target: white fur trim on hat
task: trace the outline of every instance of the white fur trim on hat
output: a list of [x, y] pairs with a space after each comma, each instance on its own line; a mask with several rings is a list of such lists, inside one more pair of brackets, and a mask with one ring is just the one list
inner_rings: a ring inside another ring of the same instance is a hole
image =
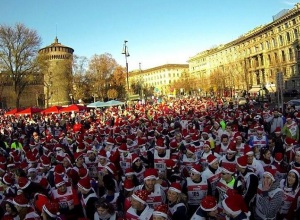
[[299, 173], [296, 169], [292, 169], [287, 173], [294, 172], [297, 177], [299, 178]]
[[154, 179], [158, 179], [157, 178], [155, 175], [151, 175], [146, 177], [145, 176], [144, 180]]
[[88, 191], [93, 187], [91, 187], [88, 189], [84, 187], [80, 184], [78, 182], [77, 186], [82, 189], [86, 191]]
[[57, 213], [57, 215], [52, 214], [47, 208], [46, 205], [43, 205], [43, 210], [52, 218], [56, 218], [58, 214], [59, 215], [61, 213]]
[[269, 172], [266, 171], [262, 174], [265, 175], [269, 176], [272, 180], [273, 181], [275, 181], [275, 179], [273, 175], [274, 174], [272, 174]]
[[140, 198], [134, 194], [132, 194], [132, 198], [142, 203], [142, 204], [146, 204], [146, 201], [144, 201]]
[[181, 193], [181, 191], [174, 187], [169, 187], [169, 190], [179, 193]]
[[193, 168], [191, 168], [190, 171], [191, 172], [198, 174], [200, 174], [202, 173]]
[[241, 210], [235, 211], [231, 210], [227, 205], [224, 199], [222, 202], [222, 205], [225, 211], [235, 216], [239, 215], [242, 211]]
[[208, 209], [205, 208], [200, 204], [201, 209], [207, 212], [208, 212], [214, 211], [218, 208], [217, 203], [216, 206], [213, 207]]
[[217, 161], [219, 160], [216, 158], [209, 163], [207, 164], [211, 165]]
[[166, 213], [158, 211], [154, 211], [153, 214], [153, 216], [157, 216], [166, 218], [167, 220], [168, 216]]

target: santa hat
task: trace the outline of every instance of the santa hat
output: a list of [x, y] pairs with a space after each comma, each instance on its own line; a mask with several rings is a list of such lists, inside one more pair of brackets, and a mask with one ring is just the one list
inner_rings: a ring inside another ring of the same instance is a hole
[[168, 218], [168, 206], [166, 204], [162, 204], [157, 206], [156, 206], [153, 213], [153, 216], [162, 217], [166, 219]]
[[143, 203], [141, 204], [146, 204], [147, 198], [148, 200], [148, 195], [149, 195], [147, 191], [145, 190], [138, 190], [134, 192], [132, 196], [133, 199], [138, 200], [136, 201]]
[[85, 177], [85, 178], [80, 179], [77, 185], [78, 187], [86, 191], [88, 191], [92, 188], [91, 183], [91, 179], [89, 177]]
[[133, 181], [129, 179], [125, 179], [124, 183], [123, 184], [123, 188], [128, 191], [133, 191], [135, 187]]
[[166, 163], [166, 168], [169, 169], [174, 169], [176, 166], [176, 164], [174, 160], [172, 159], [168, 159], [164, 162]]
[[292, 172], [295, 173], [296, 177], [299, 178], [300, 174], [299, 176], [299, 172], [295, 169], [291, 169], [288, 173]]
[[118, 150], [121, 152], [128, 152], [127, 144], [126, 143], [122, 143], [119, 147]]
[[190, 172], [196, 173], [197, 174], [201, 174], [203, 170], [201, 165], [199, 164], [194, 164], [190, 170]]
[[65, 173], [65, 169], [62, 164], [57, 164], [54, 169], [54, 173], [59, 175], [63, 175]]
[[107, 159], [106, 151], [103, 149], [99, 151], [98, 156], [99, 160], [101, 158], [103, 158]]
[[19, 177], [18, 180], [18, 186], [20, 189], [24, 189], [28, 187], [30, 184], [31, 183], [30, 180], [29, 180], [25, 177]]
[[65, 184], [65, 182], [62, 176], [59, 175], [55, 175], [54, 180], [54, 181], [56, 188], [57, 188]]
[[175, 182], [171, 183], [171, 184], [169, 188], [169, 190], [173, 191], [177, 193], [181, 193], [182, 192], [181, 185], [179, 183]]
[[144, 180], [155, 179], [159, 178], [158, 177], [158, 173], [157, 169], [153, 168], [147, 168], [144, 173]]
[[244, 155], [238, 158], [237, 159], [237, 164], [239, 167], [244, 169], [247, 168], [247, 161], [248, 159], [246, 155]]
[[231, 141], [228, 147], [227, 152], [228, 153], [236, 153], [237, 151], [236, 147], [236, 143], [232, 141], [232, 143]]
[[29, 203], [28, 199], [25, 197], [23, 193], [22, 194], [16, 195], [13, 199], [13, 204], [21, 207], [28, 207], [30, 206]]
[[50, 167], [51, 163], [50, 159], [48, 159], [50, 158], [44, 155], [42, 155], [40, 159], [41, 161], [42, 166], [46, 167]]
[[222, 172], [230, 174], [234, 174], [236, 172], [236, 168], [235, 164], [227, 163], [223, 163], [222, 166]]
[[250, 146], [245, 144], [244, 147], [244, 155], [250, 156], [255, 154], [254, 153], [250, 147]]
[[47, 196], [40, 193], [36, 193], [34, 196], [34, 206], [40, 214], [42, 212], [43, 208], [43, 207], [49, 200]]
[[14, 180], [11, 175], [7, 174], [5, 174], [2, 179], [2, 180], [4, 184], [9, 186], [14, 184], [15, 181]]
[[139, 154], [133, 153], [131, 154], [132, 162], [133, 163], [134, 163], [141, 158], [137, 155]]
[[264, 172], [263, 175], [265, 175], [269, 176], [272, 180], [273, 181], [275, 181], [276, 169], [271, 169], [273, 168], [266, 167]]
[[214, 211], [218, 208], [217, 206], [217, 202], [215, 198], [216, 197], [211, 196], [208, 196], [204, 197], [201, 201], [200, 206], [203, 211], [209, 212]]
[[80, 178], [81, 179], [86, 178], [89, 174], [89, 170], [87, 168], [83, 167], [82, 167], [78, 169], [78, 174]]
[[240, 214], [242, 212], [246, 213], [247, 217], [248, 215], [249, 217], [250, 213], [248, 213], [248, 209], [243, 197], [242, 196], [238, 194], [234, 194], [229, 196], [222, 201], [222, 205], [225, 211], [230, 214], [234, 216], [236, 216]]
[[56, 218], [59, 214], [60, 216], [59, 209], [59, 204], [57, 202], [53, 201], [48, 201], [44, 206], [43, 204], [43, 209], [45, 212], [46, 213], [52, 218]]
[[76, 163], [77, 161], [80, 157], [83, 157], [83, 152], [75, 152], [74, 155], [74, 159]]
[[275, 131], [273, 132], [277, 133], [281, 133], [281, 128], [280, 127], [276, 127]]
[[135, 174], [134, 170], [131, 168], [126, 168], [125, 171], [125, 176], [130, 176]]
[[106, 169], [111, 173], [114, 175], [118, 174], [117, 173], [117, 170], [114, 164], [112, 163], [110, 163], [106, 165], [105, 168]]
[[277, 152], [276, 154], [275, 152], [274, 161], [278, 163], [282, 161], [283, 159], [283, 154], [281, 152]]
[[285, 144], [291, 146], [289, 145], [293, 145], [295, 142], [295, 140], [289, 137], [286, 137], [285, 140]]
[[166, 149], [166, 144], [165, 146], [164, 139], [163, 138], [159, 138], [156, 140], [156, 144], [155, 147], [158, 148], [162, 149]]
[[262, 127], [259, 127], [256, 129], [257, 133], [263, 133], [264, 131]]
[[187, 151], [193, 154], [196, 152], [196, 148], [193, 146], [189, 146], [188, 148], [187, 146]]
[[111, 137], [109, 137], [106, 142], [107, 145], [114, 145], [115, 144], [115, 140]]
[[218, 161], [217, 157], [212, 154], [210, 154], [209, 156], [208, 154], [207, 161], [209, 165], [211, 165], [217, 161]]

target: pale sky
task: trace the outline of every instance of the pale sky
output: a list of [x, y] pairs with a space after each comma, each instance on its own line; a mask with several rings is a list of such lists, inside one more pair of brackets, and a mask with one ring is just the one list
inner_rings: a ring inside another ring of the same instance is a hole
[[121, 54], [124, 40], [127, 40], [130, 57], [128, 57], [129, 70], [138, 69], [140, 63], [143, 70], [161, 65], [178, 63], [183, 64], [191, 57], [204, 50], [209, 49], [214, 46], [227, 43], [235, 39], [258, 26], [272, 22], [272, 16], [284, 9], [292, 9], [298, 1], [274, 0], [84, 0], [44, 0], [0, 0], [0, 24], [13, 25], [19, 22], [24, 24], [28, 27], [36, 30], [43, 40], [42, 48], [53, 43], [56, 35], [60, 43], [73, 48], [77, 56], [85, 56], [89, 59], [95, 54], [109, 53], [120, 65], [125, 66], [125, 57]]

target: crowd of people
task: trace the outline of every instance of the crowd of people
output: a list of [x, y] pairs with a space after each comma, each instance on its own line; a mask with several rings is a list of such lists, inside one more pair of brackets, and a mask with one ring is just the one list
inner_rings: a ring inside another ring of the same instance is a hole
[[288, 106], [283, 110], [269, 107], [267, 103], [260, 107], [254, 106], [248, 103], [244, 106], [232, 105], [224, 105], [221, 99], [185, 98], [158, 104], [136, 104], [129, 106], [118, 106], [101, 109], [89, 109], [85, 111], [59, 114], [16, 116], [0, 115], [0, 180], [1, 219], [41, 219], [45, 220], [58, 219], [123, 220], [199, 220], [224, 219], [237, 220], [246, 219], [269, 220], [291, 220], [299, 218], [300, 208], [299, 184], [300, 166], [299, 130], [300, 114], [292, 106]]

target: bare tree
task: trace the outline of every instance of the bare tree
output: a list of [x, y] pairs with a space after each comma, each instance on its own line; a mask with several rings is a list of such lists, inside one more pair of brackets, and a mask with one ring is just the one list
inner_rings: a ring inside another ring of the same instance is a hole
[[19, 106], [20, 99], [22, 94], [28, 85], [34, 80], [33, 73], [37, 72], [38, 63], [37, 60], [38, 50], [41, 43], [41, 39], [38, 35], [36, 31], [28, 28], [24, 25], [18, 23], [13, 27], [5, 25], [0, 25], [0, 65], [9, 76], [13, 82], [15, 97], [16, 95], [16, 107], [20, 107]]

